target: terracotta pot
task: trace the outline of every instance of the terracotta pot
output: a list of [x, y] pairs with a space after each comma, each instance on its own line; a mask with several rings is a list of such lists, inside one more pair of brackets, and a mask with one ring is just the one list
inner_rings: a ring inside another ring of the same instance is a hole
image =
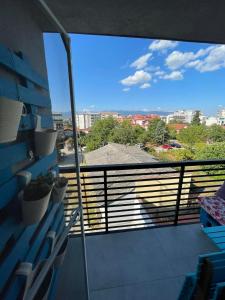
[[[51, 187], [47, 185], [49, 188], [46, 187], [45, 191], [43, 191], [42, 195], [36, 199], [34, 199], [34, 196], [26, 196], [26, 188], [24, 194], [22, 201], [22, 216], [23, 222], [25, 225], [29, 225], [37, 223], [41, 220], [45, 213], [48, 207], [49, 201], [51, 194], [52, 187]], [[41, 185], [40, 188], [41, 190]]]
[[23, 105], [23, 103], [18, 101], [11, 100], [4, 97], [0, 97], [0, 143], [4, 143], [11, 142], [16, 140], [19, 126], [22, 113]]
[[45, 156], [50, 154], [54, 151], [57, 135], [57, 131], [52, 129], [48, 129], [44, 130], [38, 130], [34, 132], [35, 150], [35, 154], [38, 156]]
[[66, 238], [66, 239], [63, 243], [59, 252], [55, 259], [54, 263], [54, 267], [57, 268], [61, 266], [62, 265], [66, 254], [68, 242], [68, 238]]

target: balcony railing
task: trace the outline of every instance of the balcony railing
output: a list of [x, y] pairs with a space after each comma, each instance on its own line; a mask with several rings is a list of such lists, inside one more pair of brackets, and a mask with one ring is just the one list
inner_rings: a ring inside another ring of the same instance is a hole
[[[225, 179], [225, 160], [213, 160], [209, 161], [191, 161], [160, 163], [150, 163], [115, 165], [81, 166], [81, 176], [85, 229], [86, 233], [107, 232], [111, 232], [117, 230], [123, 230], [150, 227], [186, 224], [195, 223], [199, 222], [199, 210], [198, 197], [214, 195]], [[77, 196], [76, 179], [72, 168], [61, 168], [59, 171], [69, 178], [69, 185], [65, 201], [65, 214], [67, 218], [73, 209], [77, 206]], [[76, 232], [75, 228], [72, 228], [71, 233]]]

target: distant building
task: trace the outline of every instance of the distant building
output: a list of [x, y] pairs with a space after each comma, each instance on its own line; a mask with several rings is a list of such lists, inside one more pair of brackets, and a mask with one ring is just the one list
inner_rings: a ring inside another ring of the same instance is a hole
[[223, 108], [219, 110], [218, 113], [218, 117], [221, 118], [225, 118], [225, 108]]
[[101, 118], [101, 117], [100, 113], [96, 113], [86, 112], [84, 113], [78, 113], [76, 116], [76, 120], [78, 129], [81, 130], [86, 130], [92, 127], [95, 122]]
[[116, 119], [119, 117], [119, 113], [115, 112], [102, 112], [100, 113], [101, 119], [109, 118], [107, 117], [112, 117]]
[[53, 125], [55, 130], [57, 130], [57, 135], [56, 148], [59, 150], [64, 148], [65, 133], [64, 132], [64, 122], [62, 113], [52, 113], [53, 121]]
[[225, 126], [225, 117], [219, 117], [217, 123], [217, 124], [221, 126]]
[[176, 132], [177, 133], [178, 133], [183, 129], [188, 127], [189, 126], [183, 123], [177, 123], [175, 124], [168, 124], [168, 126], [170, 129], [174, 129]]
[[[177, 121], [181, 123], [191, 123], [196, 111], [194, 110], [178, 110], [171, 114], [166, 117], [166, 123], [168, 124], [174, 121]], [[200, 114], [201, 116], [201, 113]]]
[[205, 118], [203, 125], [204, 124], [207, 126], [211, 126], [217, 124], [218, 124], [218, 118], [214, 117], [215, 116], [212, 116]]

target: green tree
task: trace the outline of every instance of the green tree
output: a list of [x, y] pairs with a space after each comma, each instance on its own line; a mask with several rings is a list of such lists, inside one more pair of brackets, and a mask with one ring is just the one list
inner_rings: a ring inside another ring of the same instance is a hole
[[177, 135], [177, 139], [187, 147], [190, 151], [194, 152], [194, 148], [197, 144], [206, 142], [207, 138], [207, 130], [205, 126], [201, 125], [192, 125], [188, 127], [181, 130], [179, 134]]
[[92, 128], [90, 133], [88, 134], [86, 138], [86, 142], [87, 150], [90, 151], [94, 150], [107, 144], [109, 140], [109, 138], [112, 133], [113, 129], [117, 126], [118, 126], [118, 122], [113, 118], [111, 117], [101, 120], [97, 120], [94, 124]]
[[225, 130], [222, 126], [218, 125], [215, 124], [215, 125], [210, 126], [208, 130], [208, 139], [210, 143], [221, 142], [225, 142]]
[[139, 137], [143, 134], [145, 130], [142, 127], [138, 126], [132, 126], [130, 123], [130, 121], [123, 121], [123, 122], [113, 129], [112, 133], [110, 137], [110, 141], [113, 142], [121, 144], [126, 144], [133, 145], [139, 142], [140, 142]]
[[169, 138], [169, 131], [164, 121], [163, 121], [159, 119], [155, 119], [150, 122], [147, 130], [147, 134], [149, 142], [157, 144], [163, 144], [167, 142]]
[[200, 125], [201, 121], [200, 120], [200, 112], [198, 109], [197, 112], [196, 110], [191, 123], [193, 125]]
[[[206, 145], [205, 146], [205, 147], [197, 151], [195, 155], [195, 159], [203, 160], [220, 159], [224, 159], [225, 157], [225, 142], [219, 143], [220, 142], [212, 144]], [[209, 174], [216, 174], [214, 175], [224, 174], [224, 171], [222, 170], [214, 170], [216, 169], [225, 167], [225, 165], [210, 165], [210, 169], [213, 169], [209, 171], [209, 166], [202, 167], [208, 170], [206, 172]]]

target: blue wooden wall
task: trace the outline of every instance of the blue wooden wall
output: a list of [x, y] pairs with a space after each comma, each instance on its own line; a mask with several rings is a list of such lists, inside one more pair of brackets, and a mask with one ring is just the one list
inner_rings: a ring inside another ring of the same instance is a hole
[[[50, 200], [48, 209], [42, 220], [37, 224], [28, 226], [24, 226], [21, 217], [21, 201], [18, 196], [21, 187], [18, 180], [17, 173], [22, 170], [29, 170], [32, 174], [32, 179], [45, 174], [50, 170], [57, 170], [57, 165], [56, 152], [44, 157], [34, 157], [34, 152], [33, 133], [35, 125], [35, 115], [38, 114], [42, 116], [42, 128], [52, 128], [53, 124], [51, 113], [51, 103], [49, 95], [47, 80], [41, 77], [31, 66], [23, 53], [16, 53], [0, 44], [0, 68], [13, 76], [0, 76], [0, 95], [18, 101], [22, 101], [26, 106], [27, 114], [21, 117], [20, 127], [16, 142], [0, 144], [0, 299], [20, 299], [24, 281], [14, 273], [21, 262], [31, 262], [34, 266], [40, 261], [47, 258], [49, 254], [50, 242], [47, 236], [48, 232], [52, 229], [59, 236], [64, 227], [63, 203], [58, 203], [54, 204]], [[55, 278], [57, 273], [55, 269], [54, 276]]]

